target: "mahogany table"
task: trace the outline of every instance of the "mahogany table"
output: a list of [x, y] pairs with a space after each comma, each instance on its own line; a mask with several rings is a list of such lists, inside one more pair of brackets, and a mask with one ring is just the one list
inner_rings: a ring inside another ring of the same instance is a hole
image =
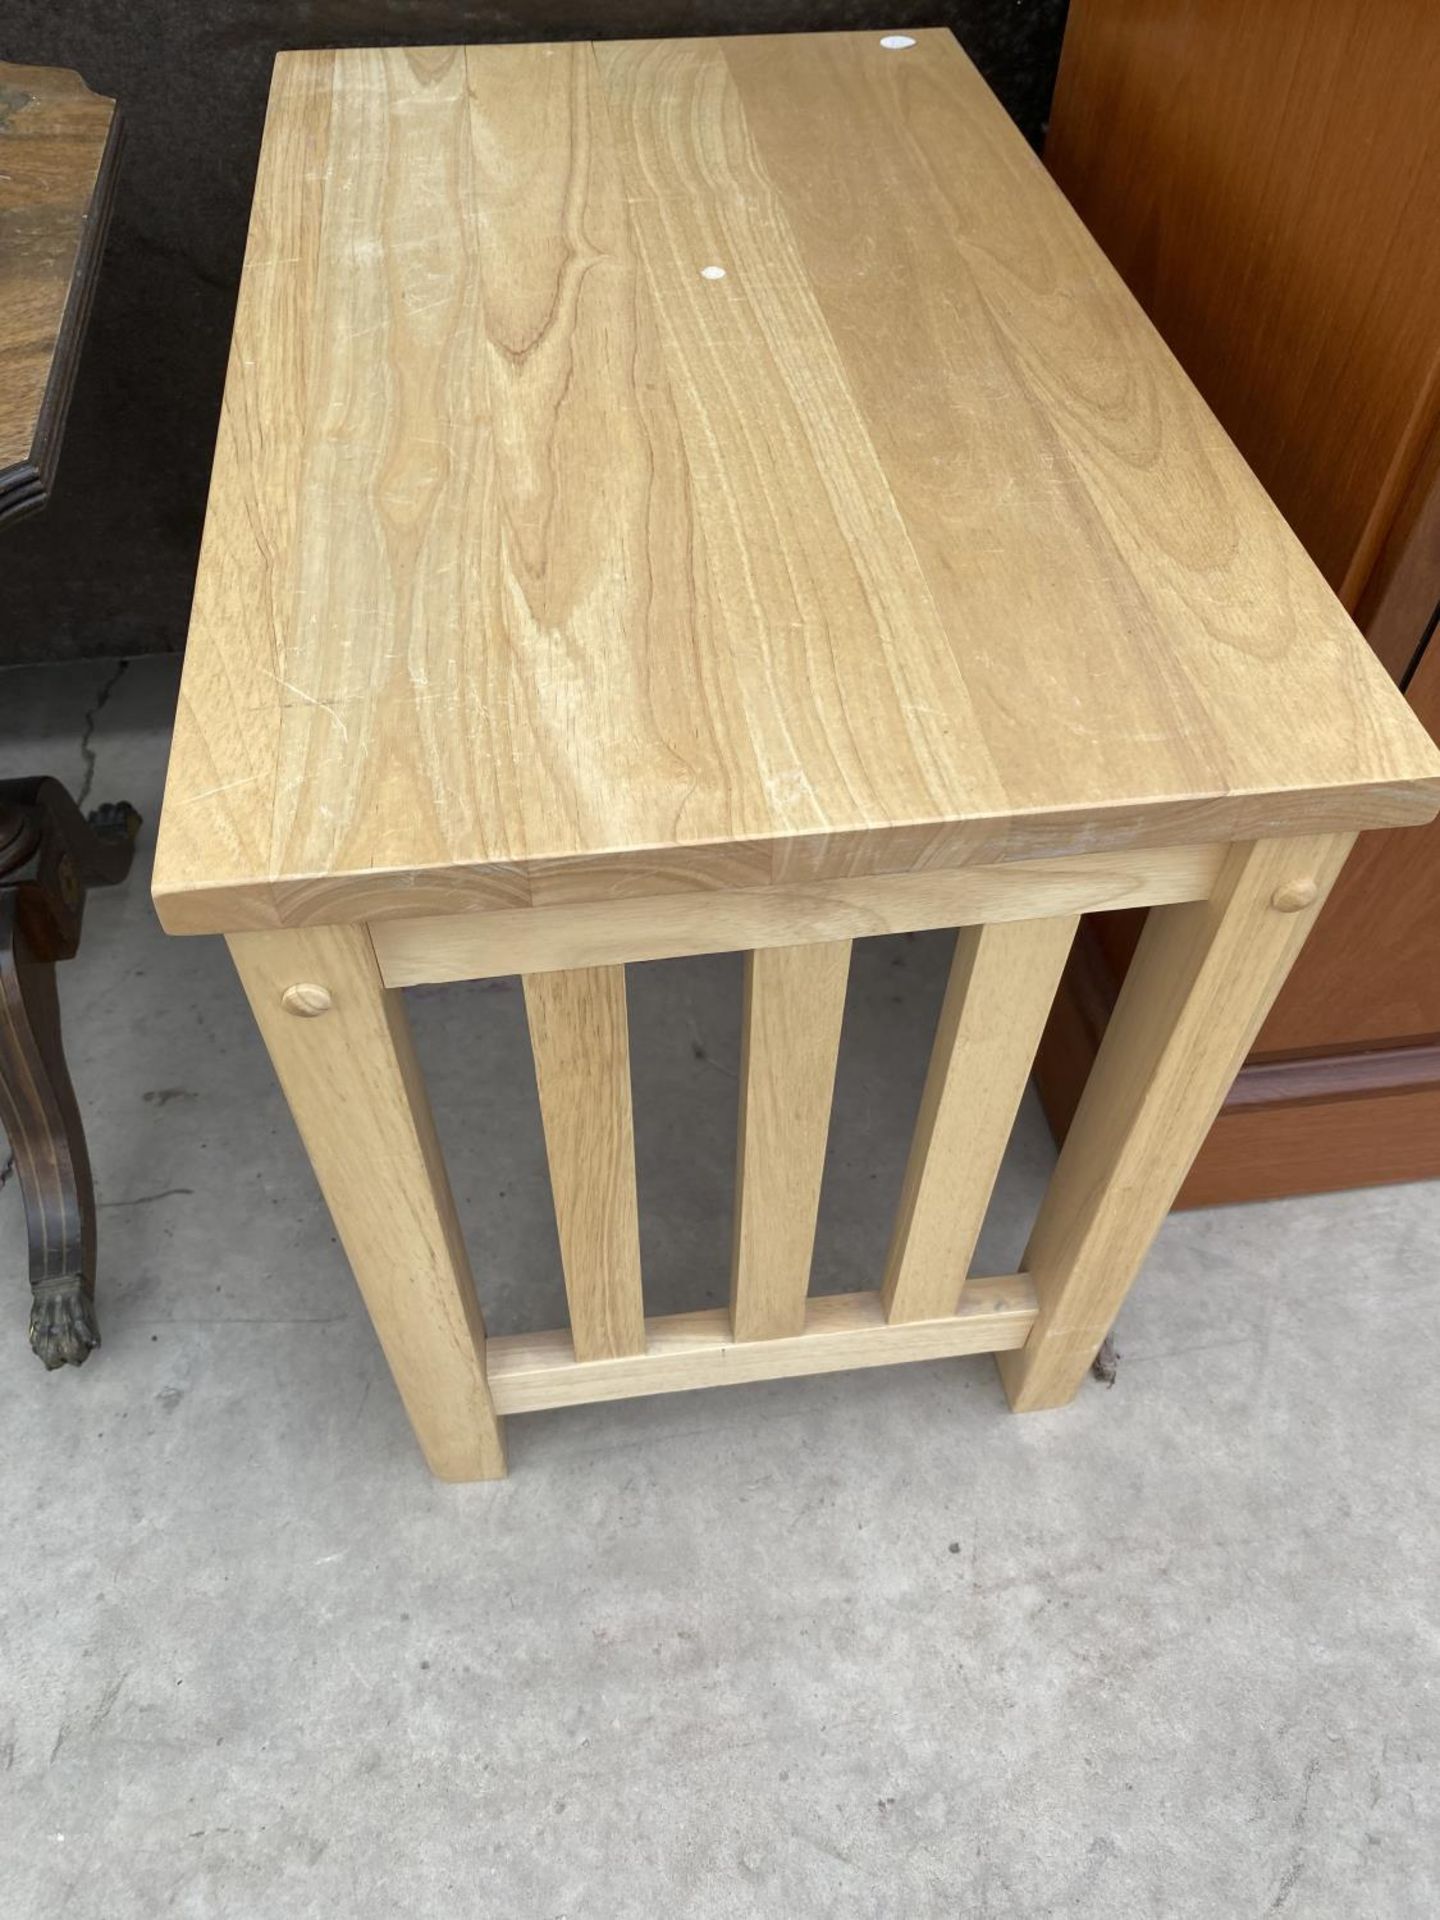
[[[128, 872], [138, 816], [124, 804], [97, 809], [87, 820], [59, 782], [47, 778], [0, 779], [0, 1118], [20, 1184], [26, 1212], [31, 1290], [30, 1345], [48, 1369], [81, 1364], [100, 1340], [95, 1309], [95, 1204], [83, 1126], [64, 1055], [53, 966], [77, 951], [86, 888], [115, 884]], [[108, 220], [121, 139], [114, 101], [91, 93], [74, 72], [0, 63], [0, 523], [6, 530], [49, 500]]]
[[[991, 1350], [1016, 1409], [1060, 1406], [1083, 1380], [1228, 1084], [1359, 830], [1426, 820], [1440, 810], [1440, 758], [1248, 470], [948, 32], [282, 54], [275, 70], [160, 837], [154, 896], [169, 930], [224, 933], [428, 1461], [455, 1480], [503, 1473], [502, 1416], [539, 1407]], [[405, 986], [522, 974], [569, 1306], [567, 1329], [488, 1341], [404, 1016]], [[637, 1225], [624, 969], [667, 957], [742, 948], [748, 956], [730, 1307], [647, 1318]], [[871, 1293], [811, 1292], [811, 1250], [852, 940], [875, 932], [957, 928], [954, 962], [884, 1270]], [[976, 1235], [1078, 913], [1148, 905], [1148, 927], [1018, 1273], [971, 1274]]]

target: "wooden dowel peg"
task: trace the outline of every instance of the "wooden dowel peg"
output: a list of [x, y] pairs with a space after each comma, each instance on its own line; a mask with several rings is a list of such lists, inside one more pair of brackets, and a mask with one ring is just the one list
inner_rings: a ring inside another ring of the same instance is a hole
[[1288, 913], [1298, 912], [1314, 904], [1318, 894], [1317, 882], [1309, 876], [1285, 882], [1275, 890], [1271, 902], [1272, 907], [1279, 912]]
[[332, 1007], [332, 997], [329, 989], [322, 984], [309, 982], [291, 984], [282, 994], [282, 1004], [286, 1011], [299, 1016], [314, 1017], [326, 1012]]

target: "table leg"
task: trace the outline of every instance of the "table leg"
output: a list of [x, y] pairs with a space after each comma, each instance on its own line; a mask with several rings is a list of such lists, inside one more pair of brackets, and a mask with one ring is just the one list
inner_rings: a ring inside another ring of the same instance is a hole
[[486, 1379], [484, 1326], [400, 992], [383, 986], [367, 929], [350, 926], [233, 935], [230, 950], [419, 1442], [435, 1475], [453, 1481], [503, 1477], [504, 1441]]
[[61, 784], [48, 777], [0, 780], [0, 1128], [8, 1139], [26, 1211], [31, 1289], [29, 1343], [47, 1369], [81, 1364], [100, 1342], [95, 1306], [95, 1200], [84, 1131], [64, 1053], [54, 968], [77, 952], [87, 888], [117, 884], [129, 871], [139, 816], [125, 803], [103, 807], [86, 819]]
[[1007, 1394], [1017, 1412], [1056, 1407], [1070, 1401], [1084, 1378], [1353, 842], [1348, 835], [1264, 841], [1233, 848], [1207, 900], [1153, 908], [1035, 1224], [1022, 1266], [1036, 1287], [1040, 1315], [1024, 1348], [997, 1357]]
[[31, 1290], [29, 1342], [48, 1370], [81, 1363], [100, 1342], [94, 1304], [95, 1202], [84, 1132], [63, 1049], [54, 963], [36, 954], [16, 916], [14, 895], [0, 895], [0, 1126], [10, 1146], [26, 1212]]

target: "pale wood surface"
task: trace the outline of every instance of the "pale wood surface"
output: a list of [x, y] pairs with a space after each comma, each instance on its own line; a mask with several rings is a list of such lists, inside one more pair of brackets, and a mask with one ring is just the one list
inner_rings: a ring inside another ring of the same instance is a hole
[[1203, 898], [1215, 884], [1226, 849], [1213, 845], [1016, 863], [1005, 867], [940, 870], [775, 887], [762, 892], [707, 893], [373, 922], [371, 932], [386, 983], [401, 986], [860, 937], [981, 922], [997, 922]]
[[385, 897], [516, 907], [559, 884], [573, 900], [678, 885], [762, 885], [863, 845], [871, 862], [912, 865], [915, 835], [951, 835], [951, 863], [1426, 819], [1440, 806], [1440, 760], [1221, 431], [947, 32], [890, 53], [875, 34], [281, 55], [262, 153], [156, 869], [161, 916], [179, 931], [372, 916]]
[[576, 1360], [589, 1361], [642, 1352], [645, 1340], [624, 968], [620, 966], [542, 974], [524, 979], [524, 991]]
[[[410, 1419], [432, 1471], [447, 1481], [498, 1478], [505, 1473], [505, 1449], [485, 1378], [485, 1330], [400, 992], [384, 988], [363, 927], [232, 936], [231, 953]], [[298, 1017], [282, 1004], [288, 988], [299, 981], [324, 985], [332, 1004], [313, 1018]]]
[[[1001, 1375], [1014, 1408], [1023, 1411], [1062, 1405], [1074, 1395], [1114, 1318], [1264, 1018], [1351, 847], [1349, 836], [1264, 842], [1233, 849], [1210, 900], [1152, 910], [1021, 1262], [1036, 1285], [1041, 1314], [1025, 1351], [1001, 1359]], [[1317, 885], [1313, 904], [1291, 912], [1274, 904], [1276, 894], [1307, 878]]]
[[1074, 915], [962, 929], [957, 943], [907, 1163], [881, 1290], [882, 1303], [891, 1322], [934, 1319], [954, 1311], [964, 1285], [992, 1190], [1077, 924]]
[[552, 1407], [984, 1352], [1001, 1352], [1022, 1346], [1036, 1317], [1036, 1296], [1028, 1277], [1015, 1276], [972, 1281], [955, 1313], [938, 1320], [888, 1324], [877, 1292], [813, 1297], [807, 1302], [803, 1324], [793, 1337], [737, 1343], [724, 1308], [648, 1320], [645, 1353], [617, 1360], [577, 1363], [565, 1331], [492, 1338], [487, 1355], [491, 1395], [501, 1415]]
[[746, 958], [730, 1318], [736, 1340], [775, 1340], [802, 1333], [850, 959], [849, 941], [806, 946], [785, 946], [752, 951]]

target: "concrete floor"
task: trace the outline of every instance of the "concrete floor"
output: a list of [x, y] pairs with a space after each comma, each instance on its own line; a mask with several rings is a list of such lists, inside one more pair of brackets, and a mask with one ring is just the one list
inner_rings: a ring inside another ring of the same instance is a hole
[[[100, 1203], [103, 1348], [82, 1371], [46, 1376], [26, 1350], [22, 1213], [13, 1179], [0, 1197], [0, 1538], [0, 1910], [8, 1918], [491, 1916], [535, 1920], [655, 1916], [1157, 1916], [1431, 1916], [1440, 1910], [1440, 1394], [1440, 1186], [1412, 1187], [1175, 1218], [1120, 1323], [1117, 1385], [1091, 1384], [1067, 1413], [1011, 1418], [986, 1358], [529, 1416], [512, 1422], [509, 1481], [447, 1489], [426, 1477], [219, 942], [166, 940], [151, 915], [143, 866], [124, 890], [92, 898], [82, 953], [62, 976], [70, 1057], [88, 1121]], [[649, 1301], [660, 1312], [724, 1297], [736, 1089], [738, 966], [728, 958], [636, 969], [632, 1021]], [[556, 1252], [518, 990], [508, 982], [410, 996], [492, 1329], [562, 1323]], [[816, 1269], [826, 1289], [874, 1285], [947, 959], [943, 937], [858, 948]], [[0, 674], [0, 761], [139, 805], [151, 847], [176, 669], [154, 661]], [[1024, 1115], [985, 1236], [991, 1271], [1014, 1261], [1051, 1149], [1034, 1110]]]

